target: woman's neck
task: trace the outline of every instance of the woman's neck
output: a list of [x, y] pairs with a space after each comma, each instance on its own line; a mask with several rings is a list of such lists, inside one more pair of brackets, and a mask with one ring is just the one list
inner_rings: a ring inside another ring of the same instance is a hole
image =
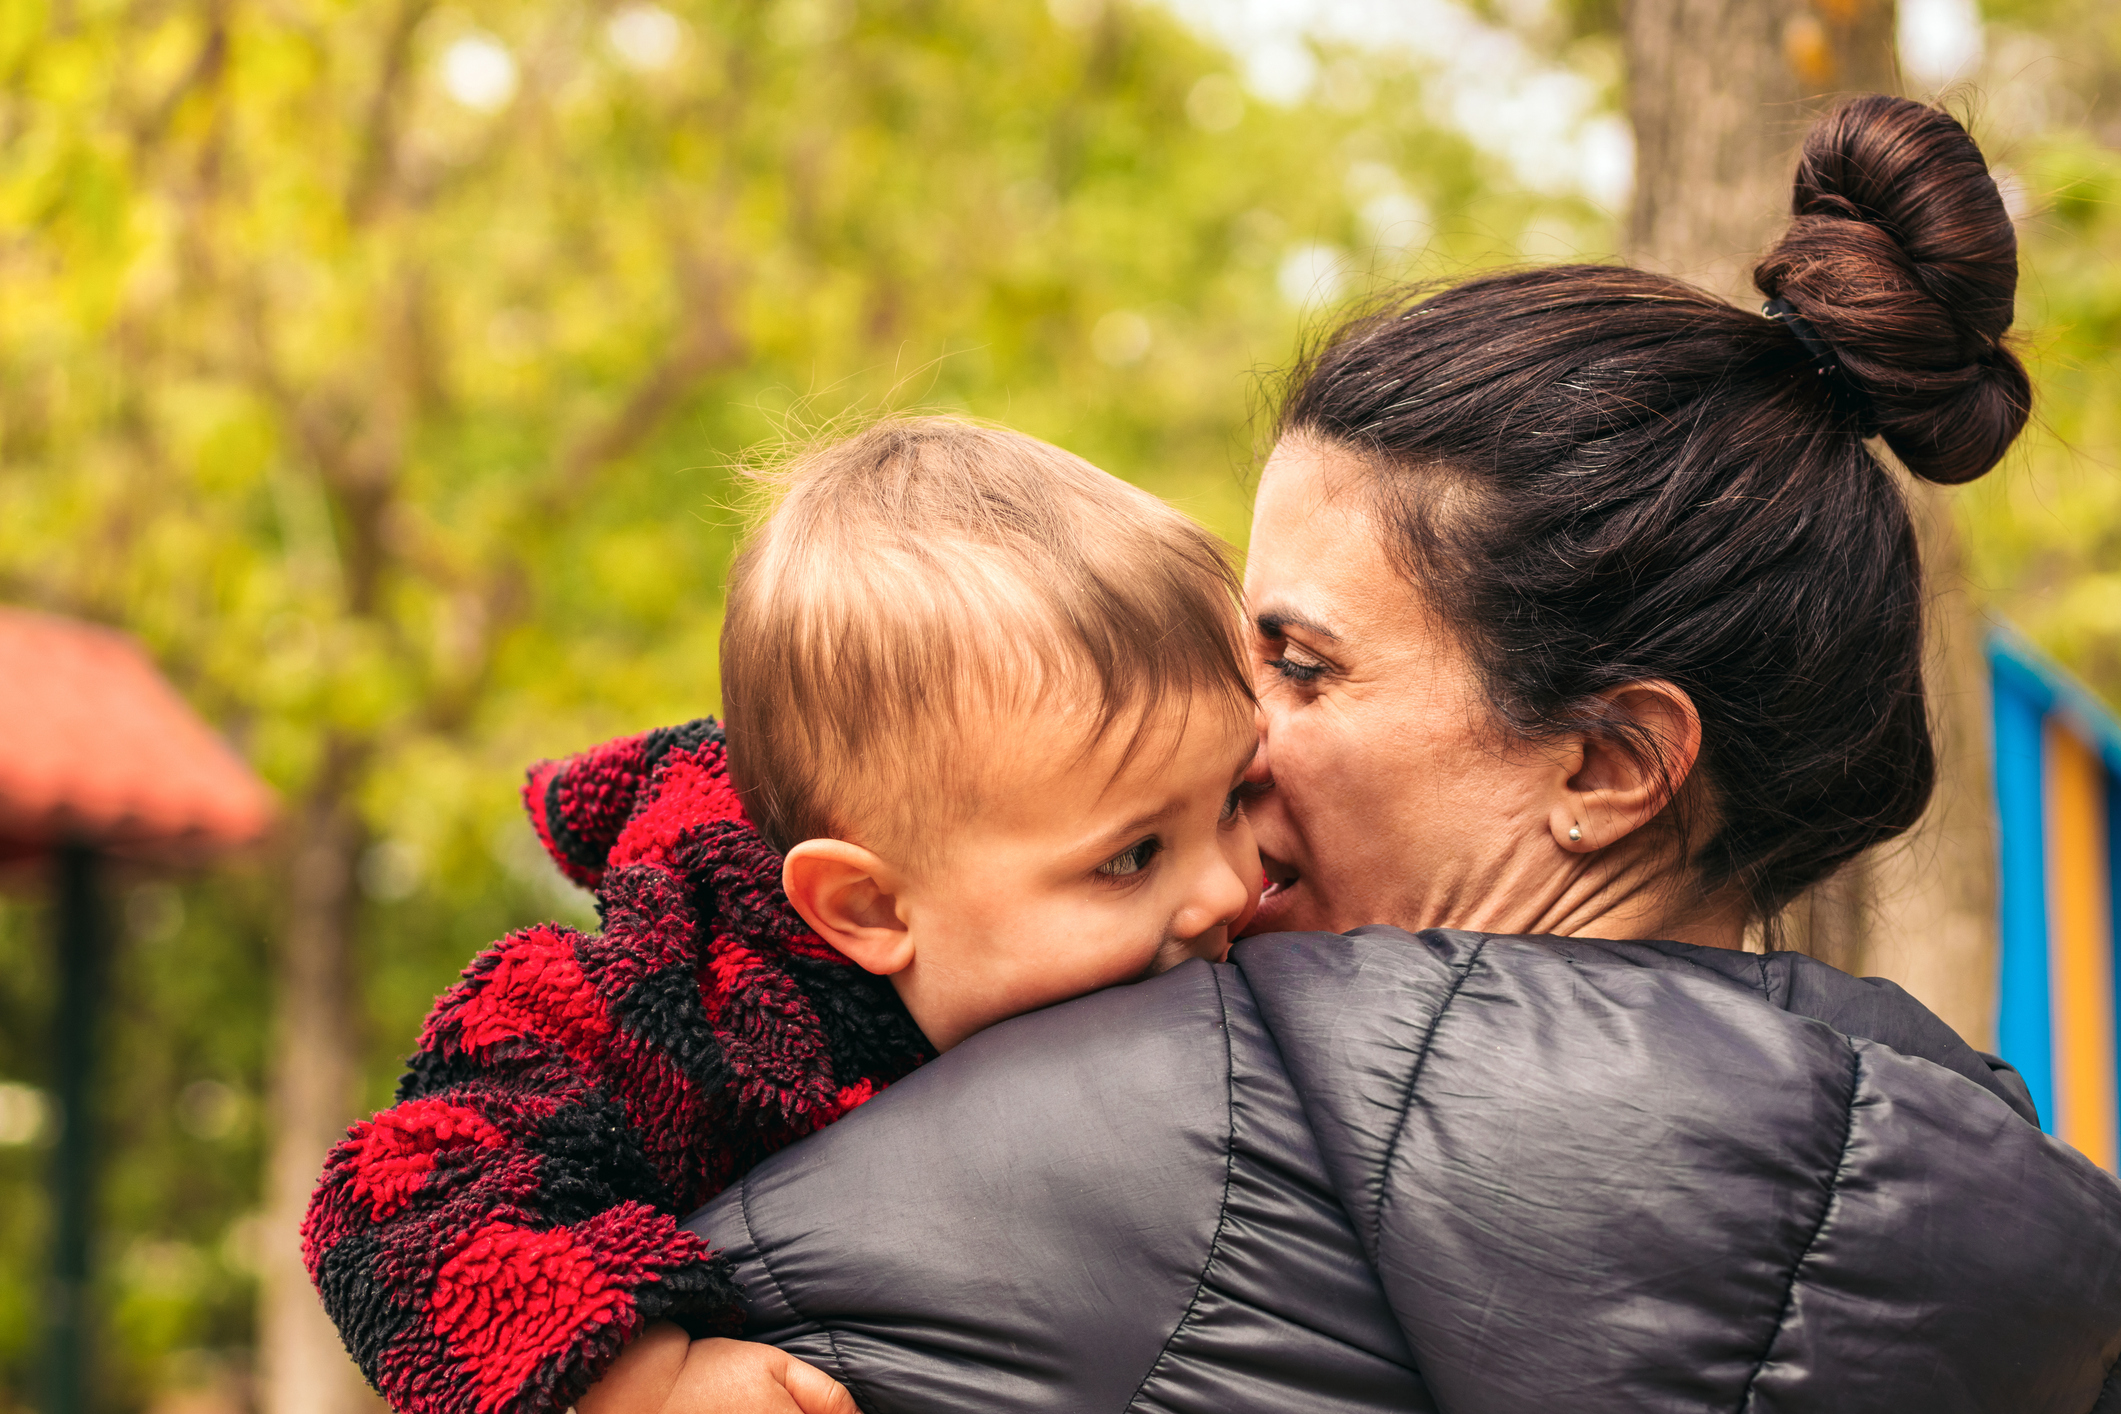
[[1446, 926], [1488, 933], [1618, 939], [1658, 939], [1738, 951], [1744, 947], [1747, 915], [1742, 899], [1729, 893], [1703, 900], [1679, 874], [1658, 842], [1636, 836], [1586, 856], [1535, 846], [1501, 877], [1489, 876], [1482, 887], [1455, 901], [1423, 900], [1407, 912], [1437, 920], [1419, 926]]

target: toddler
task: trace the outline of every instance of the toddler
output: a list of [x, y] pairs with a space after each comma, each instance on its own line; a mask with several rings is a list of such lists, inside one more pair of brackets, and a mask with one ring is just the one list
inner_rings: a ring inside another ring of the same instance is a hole
[[[889, 423], [801, 459], [732, 571], [721, 653], [726, 735], [711, 721], [628, 739], [533, 772], [525, 797], [542, 838], [569, 876], [596, 890], [603, 929], [593, 937], [545, 924], [485, 951], [431, 1013], [393, 1108], [356, 1127], [330, 1157], [304, 1229], [305, 1260], [355, 1359], [400, 1413], [559, 1414], [651, 1323], [674, 1322], [695, 1337], [735, 1331], [742, 1317], [724, 1261], [676, 1224], [753, 1163], [846, 1112], [926, 1059], [999, 1020], [1199, 958], [1219, 960], [1256, 901], [1262, 871], [1238, 802], [1255, 739], [1232, 572], [1220, 543], [1157, 499], [1033, 438], [944, 418]], [[660, 1404], [683, 1362], [638, 1349], [627, 1363], [626, 1406]], [[662, 1351], [684, 1337], [658, 1325]]]

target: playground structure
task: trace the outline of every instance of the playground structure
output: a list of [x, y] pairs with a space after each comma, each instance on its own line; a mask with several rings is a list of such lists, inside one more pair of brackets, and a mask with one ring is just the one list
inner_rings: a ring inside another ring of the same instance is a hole
[[51, 1251], [46, 1308], [47, 1414], [77, 1414], [86, 1406], [95, 1335], [90, 1300], [99, 1156], [95, 1128], [95, 1077], [109, 940], [103, 881], [109, 861], [161, 869], [188, 867], [261, 838], [274, 812], [269, 791], [168, 685], [135, 641], [105, 628], [45, 615], [0, 608], [0, 734], [0, 859], [26, 866], [46, 865], [52, 882], [55, 1000], [48, 1042], [58, 1130], [50, 1173]]
[[2011, 630], [1999, 627], [1989, 636], [2000, 875], [1998, 1049], [2022, 1073], [2048, 1129], [2112, 1172], [2121, 1160], [2121, 1077], [2117, 1077], [2117, 953], [2121, 948], [2114, 901], [2121, 896], [2121, 720], [2073, 677]]

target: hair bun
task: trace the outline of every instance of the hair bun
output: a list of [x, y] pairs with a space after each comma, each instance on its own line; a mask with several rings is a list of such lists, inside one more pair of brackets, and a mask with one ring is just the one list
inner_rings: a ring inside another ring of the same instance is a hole
[[2027, 371], [2003, 341], [2012, 321], [2017, 277], [2016, 235], [2000, 194], [1974, 141], [1951, 115], [1909, 100], [1871, 94], [1851, 101], [1817, 123], [1807, 137], [1796, 169], [1790, 229], [1754, 270], [1754, 282], [1766, 296], [1786, 301], [1837, 354], [1843, 375], [1869, 402], [1877, 430], [1912, 472], [1935, 483], [1956, 484], [1974, 479], [1995, 465], [2026, 423], [2032, 397]]

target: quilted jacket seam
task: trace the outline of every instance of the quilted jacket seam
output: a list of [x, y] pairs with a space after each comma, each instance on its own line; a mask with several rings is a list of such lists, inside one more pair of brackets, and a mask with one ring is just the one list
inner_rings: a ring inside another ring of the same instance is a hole
[[1381, 1269], [1384, 1210], [1389, 1200], [1391, 1175], [1410, 1124], [1415, 1092], [1442, 1021], [1483, 955], [1489, 940], [1484, 937], [1475, 946], [1455, 975], [1423, 1036], [1400, 1100], [1398, 1124], [1380, 1165], [1375, 1183], [1376, 1193], [1371, 1230], [1367, 1236], [1369, 1256], [1373, 1266]]
[[784, 1285], [765, 1246], [758, 1239], [754, 1231], [749, 1207], [750, 1185], [748, 1176], [740, 1182], [738, 1190], [738, 1210], [747, 1241], [758, 1254], [760, 1263], [780, 1300], [797, 1320], [819, 1326], [823, 1331], [833, 1355], [836, 1376], [844, 1383], [851, 1383], [851, 1374], [835, 1330], [804, 1315]]
[[1167, 1359], [1172, 1347], [1191, 1322], [1219, 1257], [1228, 1222], [1235, 1163], [1236, 1108], [1234, 1051], [1227, 1000], [1221, 974], [1211, 967], [1210, 974], [1216, 990], [1225, 1050], [1226, 1106], [1227, 1118], [1225, 1170], [1217, 1218], [1207, 1254], [1187, 1306], [1123, 1408], [1132, 1411]]
[[2109, 1369], [2089, 1414], [2108, 1414], [2108, 1411], [2121, 1410], [2121, 1358]]
[[1861, 1089], [1862, 1063], [1860, 1050], [1850, 1046], [1849, 1095], [1844, 1118], [1844, 1132], [1835, 1164], [1828, 1178], [1827, 1192], [1819, 1218], [1791, 1267], [1782, 1302], [1759, 1359], [1743, 1387], [1738, 1405], [1739, 1414], [1752, 1408], [1754, 1388], [1767, 1367], [1794, 1305], [1797, 1287], [1802, 1278], [1802, 1271], [1833, 1217], [1854, 1137], [1855, 1111]]

